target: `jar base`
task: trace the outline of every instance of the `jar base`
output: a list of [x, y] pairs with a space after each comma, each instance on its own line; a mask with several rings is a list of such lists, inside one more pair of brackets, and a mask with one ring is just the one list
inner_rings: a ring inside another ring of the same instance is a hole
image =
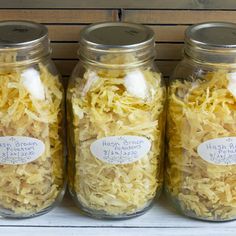
[[173, 197], [171, 193], [168, 189], [169, 188], [165, 187], [164, 192], [165, 195], [169, 202], [171, 202], [172, 206], [177, 210], [177, 212], [189, 218], [201, 221], [210, 222], [216, 222], [220, 223], [232, 221], [236, 220], [236, 216], [235, 218], [224, 219], [214, 218], [206, 218], [198, 216], [194, 211], [188, 210], [184, 210], [182, 205], [181, 205], [179, 200], [175, 197]]
[[[102, 210], [93, 210], [87, 207], [86, 207], [77, 199], [76, 194], [69, 190], [70, 193], [77, 207], [80, 209], [81, 213], [86, 215], [92, 218], [98, 219], [115, 220], [124, 220], [137, 217], [142, 215], [146, 213], [149, 209], [151, 209], [154, 203], [155, 198], [151, 200], [147, 203], [145, 207], [133, 213], [129, 214], [125, 214], [111, 215]], [[159, 195], [155, 197], [159, 197], [160, 193], [157, 194]]]
[[81, 210], [84, 214], [92, 218], [98, 219], [115, 220], [124, 220], [137, 217], [142, 215], [152, 207], [152, 202], [151, 204], [140, 211], [125, 215], [110, 215], [105, 213], [104, 211], [92, 210], [83, 206], [79, 203], [80, 204], [76, 203], [76, 204]]
[[12, 211], [7, 209], [1, 209], [0, 207], [0, 218], [18, 219], [24, 219], [36, 217], [43, 215], [49, 212], [50, 211], [61, 202], [64, 196], [65, 192], [65, 187], [59, 194], [55, 200], [53, 204], [39, 211], [40, 212], [32, 213], [33, 212], [26, 214], [16, 214]]

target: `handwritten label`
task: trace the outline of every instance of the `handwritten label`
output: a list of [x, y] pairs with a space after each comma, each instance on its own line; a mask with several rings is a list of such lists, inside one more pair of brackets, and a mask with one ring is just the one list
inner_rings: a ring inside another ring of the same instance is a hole
[[226, 137], [222, 138], [218, 138], [209, 140], [199, 145], [197, 149], [198, 154], [206, 161], [213, 164], [222, 165], [232, 165], [236, 164], [236, 137]]
[[138, 136], [109, 136], [111, 137], [107, 137], [97, 140], [91, 144], [90, 149], [93, 155], [100, 160], [112, 164], [125, 164], [134, 162], [140, 159], [146, 155], [150, 150], [151, 146], [151, 142], [147, 138]]
[[42, 141], [35, 138], [19, 136], [6, 136], [4, 137], [0, 137], [0, 164], [23, 164], [31, 162], [35, 160], [41, 155], [42, 155], [45, 150], [45, 145]]

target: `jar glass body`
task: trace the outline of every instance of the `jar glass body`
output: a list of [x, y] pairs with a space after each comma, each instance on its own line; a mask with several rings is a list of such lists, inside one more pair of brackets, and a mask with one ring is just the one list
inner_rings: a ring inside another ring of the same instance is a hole
[[[39, 215], [47, 212], [62, 199], [64, 192], [65, 185], [64, 170], [65, 164], [64, 141], [64, 123], [63, 119], [64, 115], [63, 90], [60, 77], [54, 65], [47, 55], [39, 58], [33, 58], [26, 60], [31, 50], [27, 49], [26, 55], [21, 49], [12, 50], [8, 51], [4, 48], [0, 53], [0, 94], [1, 98], [0, 109], [0, 143], [1, 147], [0, 164], [0, 215], [4, 217], [19, 218], [25, 218]], [[25, 56], [19, 58], [19, 54]]]
[[235, 121], [236, 111], [236, 95], [235, 90], [236, 68], [235, 64], [225, 62], [224, 58], [234, 58], [232, 53], [230, 57], [223, 53], [221, 58], [219, 53], [205, 52], [199, 55], [204, 56], [204, 60], [199, 61], [185, 55], [185, 57], [176, 68], [170, 82], [168, 94], [167, 125], [167, 150], [168, 156], [166, 165], [165, 188], [167, 194], [177, 209], [187, 216], [204, 220], [215, 221], [225, 221], [235, 219], [236, 215], [235, 199], [236, 195], [236, 163], [232, 156], [236, 152], [234, 147], [236, 132], [236, 125]]
[[163, 177], [162, 165], [163, 151], [163, 140], [165, 121], [164, 107], [165, 103], [165, 87], [161, 75], [155, 67], [152, 60], [134, 67], [129, 67], [128, 58], [122, 53], [118, 55], [105, 55], [102, 66], [83, 61], [79, 62], [74, 71], [68, 87], [67, 97], [68, 119], [68, 138], [69, 160], [68, 172], [69, 178], [69, 190], [78, 206], [90, 216], [98, 218], [112, 218], [116, 219], [133, 217], [144, 213], [151, 205], [155, 196], [159, 196], [162, 189]]

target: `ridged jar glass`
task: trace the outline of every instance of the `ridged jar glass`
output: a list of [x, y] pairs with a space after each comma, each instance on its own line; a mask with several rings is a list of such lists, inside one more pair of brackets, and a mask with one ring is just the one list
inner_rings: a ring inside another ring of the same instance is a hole
[[109, 22], [90, 25], [81, 31], [80, 40], [79, 57], [80, 61], [74, 70], [69, 84], [67, 96], [68, 114], [69, 178], [69, 189], [76, 203], [84, 212], [93, 217], [100, 218], [127, 218], [137, 216], [149, 209], [155, 196], [160, 194], [163, 181], [162, 161], [163, 147], [163, 138], [165, 122], [164, 116], [165, 94], [165, 87], [161, 75], [154, 64], [154, 34], [152, 30], [142, 25], [128, 23]]
[[185, 215], [195, 218], [212, 221], [224, 221], [236, 219], [236, 99], [236, 24], [220, 22], [211, 22], [191, 26], [186, 31], [185, 39], [184, 58], [176, 68], [171, 80], [168, 95], [167, 130], [168, 158], [166, 168], [166, 192], [176, 207]]
[[19, 218], [23, 218], [35, 216], [48, 212], [56, 204], [61, 200], [64, 192], [64, 166], [63, 115], [63, 89], [60, 81], [60, 77], [54, 65], [50, 59], [50, 52], [47, 28], [42, 25], [36, 23], [24, 21], [5, 21], [0, 23], [0, 215], [4, 217]]

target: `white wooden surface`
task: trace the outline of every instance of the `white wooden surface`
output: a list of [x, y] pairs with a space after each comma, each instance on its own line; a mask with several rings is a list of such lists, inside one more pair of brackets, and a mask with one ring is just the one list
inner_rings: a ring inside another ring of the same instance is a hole
[[20, 236], [67, 236], [71, 235], [86, 236], [163, 236], [211, 236], [212, 233], [215, 236], [236, 236], [236, 221], [220, 223], [205, 222], [184, 217], [180, 215], [169, 205], [164, 196], [154, 204], [153, 208], [145, 214], [139, 217], [127, 220], [112, 221], [110, 220], [98, 220], [90, 218], [81, 214], [78, 210], [69, 196], [66, 196], [61, 205], [45, 215], [29, 219], [20, 220], [6, 219], [0, 219], [0, 236], [11, 236], [15, 235]]

